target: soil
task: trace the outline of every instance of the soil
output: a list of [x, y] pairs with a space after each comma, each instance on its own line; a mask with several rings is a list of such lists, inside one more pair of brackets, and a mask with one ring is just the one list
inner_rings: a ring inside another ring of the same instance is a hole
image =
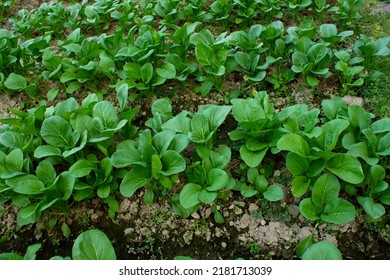
[[[297, 259], [294, 249], [298, 242], [312, 233], [316, 240], [328, 240], [336, 244], [346, 259], [390, 259], [390, 215], [386, 216], [380, 224], [371, 225], [366, 223], [360, 213], [353, 222], [344, 225], [312, 224], [299, 214], [298, 202], [292, 197], [285, 197], [282, 202], [270, 203], [254, 198], [244, 200], [239, 193], [230, 193], [228, 199], [219, 206], [225, 220], [223, 224], [216, 224], [210, 207], [202, 207], [185, 220], [173, 213], [168, 199], [159, 198], [153, 205], [144, 205], [141, 192], [131, 198], [120, 198], [120, 210], [114, 220], [107, 217], [107, 207], [98, 199], [82, 202], [74, 202], [68, 213], [56, 213], [52, 211], [44, 214], [36, 224], [27, 226], [20, 229], [16, 228], [16, 216], [19, 209], [11, 206], [0, 206], [0, 252], [16, 252], [23, 255], [28, 246], [40, 242], [43, 248], [37, 254], [37, 259], [48, 259], [56, 255], [70, 256], [73, 243], [78, 234], [88, 229], [97, 228], [106, 233], [114, 246], [118, 259], [172, 259], [176, 256], [189, 256], [195, 259]], [[196, 85], [195, 81], [188, 80], [186, 87], [174, 82], [164, 86], [158, 94], [172, 98], [174, 115], [183, 110], [196, 111], [205, 104], [225, 104], [226, 96], [215, 91], [203, 98], [192, 90]], [[288, 96], [278, 96], [270, 90], [276, 107], [280, 109], [293, 103], [305, 103], [316, 107], [321, 100], [309, 91], [303, 90], [298, 81], [291, 84]], [[22, 107], [26, 99], [21, 95], [0, 94], [0, 118], [11, 117], [10, 109]], [[272, 179], [289, 193], [290, 183], [290, 175], [281, 165], [273, 174]], [[136, 104], [141, 106], [139, 119], [137, 125], [142, 126], [144, 121], [150, 114], [150, 106], [156, 98], [144, 98]], [[241, 87], [242, 77], [234, 74], [228, 77], [224, 90], [225, 94], [234, 94], [234, 90]], [[235, 125], [234, 119], [229, 116], [219, 131], [221, 143], [230, 144], [226, 131], [231, 131]], [[29, 1], [29, 5], [23, 1], [17, 1], [16, 8], [36, 9], [42, 1]], [[326, 96], [332, 96], [336, 91], [337, 86], [324, 82], [321, 86]], [[240, 172], [236, 154], [228, 168], [231, 173]], [[345, 100], [349, 103], [364, 104], [363, 98], [346, 96]], [[66, 238], [61, 229], [64, 222], [71, 228], [71, 234]]]

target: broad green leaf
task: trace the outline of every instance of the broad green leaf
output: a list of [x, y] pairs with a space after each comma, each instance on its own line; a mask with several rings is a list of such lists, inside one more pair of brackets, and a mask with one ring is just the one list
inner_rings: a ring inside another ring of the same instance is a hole
[[220, 169], [213, 169], [208, 173], [207, 177], [207, 181], [209, 185], [209, 186], [205, 188], [209, 191], [217, 191], [227, 186], [229, 179], [229, 177], [225, 171]]
[[303, 255], [302, 258], [304, 260], [342, 260], [342, 257], [341, 253], [336, 246], [332, 243], [328, 241], [321, 241], [317, 243], [316, 243], [309, 247]]
[[386, 188], [388, 189], [382, 193], [380, 197], [380, 202], [383, 204], [390, 206], [390, 188]]
[[390, 155], [390, 132], [388, 132], [385, 136], [381, 137], [378, 143], [377, 150], [377, 154], [381, 156], [386, 156]]
[[17, 225], [19, 228], [25, 225], [31, 224], [36, 222], [39, 218], [41, 213], [40, 212], [38, 208], [39, 204], [38, 203], [34, 203], [20, 209], [17, 215]]
[[51, 185], [55, 180], [56, 178], [56, 172], [51, 162], [47, 160], [43, 160], [45, 161], [40, 162], [36, 169], [36, 174], [40, 181], [44, 183], [47, 186]]
[[180, 193], [180, 204], [185, 208], [189, 208], [193, 207], [197, 205], [201, 202], [199, 198], [199, 193], [201, 192], [202, 188], [202, 187], [196, 184], [192, 183], [189, 183], [185, 185]]
[[0, 256], [0, 260], [23, 260], [23, 257], [21, 255], [14, 253], [1, 253]]
[[210, 105], [206, 105], [199, 110], [198, 113], [201, 113], [206, 116], [209, 124], [212, 131], [216, 130], [225, 120], [231, 109], [231, 106], [224, 106]]
[[49, 145], [42, 145], [38, 147], [37, 147], [35, 151], [34, 152], [34, 157], [39, 159], [44, 157], [55, 156], [61, 156], [62, 154], [60, 149], [56, 147]]
[[375, 203], [375, 201], [370, 197], [365, 197], [359, 196], [357, 199], [359, 203], [363, 208], [367, 214], [376, 219], [381, 217], [382, 216], [386, 213], [386, 211], [383, 205], [379, 203]]
[[374, 132], [376, 134], [382, 133], [390, 131], [390, 118], [384, 118], [382, 119], [381, 119], [372, 123], [371, 128]]
[[61, 199], [66, 201], [67, 200], [70, 198], [73, 192], [74, 187], [75, 183], [75, 178], [71, 175], [69, 171], [64, 171], [66, 172], [62, 172], [57, 178], [55, 185], [58, 191], [61, 193], [62, 197]]
[[304, 176], [299, 176], [295, 178], [294, 178], [291, 183], [292, 187], [292, 192], [293, 196], [298, 198], [304, 195], [309, 187], [311, 182], [311, 180]]
[[85, 159], [80, 159], [70, 167], [69, 171], [72, 176], [76, 178], [79, 178], [84, 177], [90, 174], [90, 172], [96, 168], [95, 164]]
[[29, 195], [33, 195], [42, 193], [43, 188], [44, 190], [44, 185], [38, 178], [34, 177], [30, 177], [29, 179], [25, 179], [21, 181], [18, 182], [13, 189], [16, 193], [19, 193]]
[[116, 255], [113, 247], [110, 241], [105, 234], [101, 231], [96, 229], [92, 229], [84, 232], [79, 235], [75, 241], [72, 250], [72, 256], [73, 260], [116, 260]]
[[55, 147], [62, 148], [72, 147], [72, 129], [70, 124], [66, 120], [61, 117], [57, 116], [52, 116], [46, 119], [45, 119], [42, 125], [40, 133], [42, 138], [49, 144]]
[[310, 198], [306, 198], [302, 200], [299, 205], [300, 213], [307, 219], [311, 221], [314, 221], [319, 219], [319, 214], [321, 213], [321, 209], [316, 206], [312, 201]]
[[0, 135], [0, 144], [4, 145], [6, 147], [14, 149], [18, 148], [23, 150], [24, 148], [27, 144], [29, 139], [21, 133], [14, 131], [6, 131]]
[[121, 184], [120, 185], [120, 192], [123, 196], [128, 197], [132, 196], [138, 189], [144, 186], [150, 181], [151, 177], [151, 171], [147, 168], [139, 166], [135, 166], [129, 171], [123, 179]]
[[27, 84], [26, 79], [22, 76], [18, 74], [12, 73], [11, 73], [4, 82], [4, 84], [8, 89], [15, 90], [22, 90], [26, 88]]
[[252, 187], [248, 186], [244, 184], [244, 185], [241, 186], [240, 191], [242, 196], [246, 198], [252, 197], [253, 196], [259, 193], [258, 192], [257, 190], [256, 190]]
[[117, 99], [121, 109], [122, 110], [124, 109], [128, 100], [128, 93], [129, 89], [128, 85], [124, 83], [125, 84], [123, 84], [117, 88], [116, 89], [117, 95]]
[[110, 192], [111, 190], [110, 185], [103, 185], [98, 187], [97, 192], [98, 197], [102, 198], [103, 199], [107, 198], [108, 196], [109, 198]]
[[146, 84], [147, 84], [152, 80], [154, 71], [153, 65], [149, 62], [142, 66], [140, 70], [140, 74], [142, 81]]
[[317, 137], [317, 141], [320, 147], [323, 151], [331, 151], [336, 147], [340, 134], [349, 126], [349, 122], [345, 120], [339, 119], [335, 119], [337, 120], [332, 120], [326, 123], [321, 127], [322, 131], [321, 136]]
[[154, 135], [152, 141], [153, 146], [160, 155], [164, 154], [167, 150], [176, 133], [174, 131], [170, 130], [165, 130]]
[[258, 151], [253, 152], [248, 149], [247, 149], [246, 145], [242, 145], [240, 148], [240, 156], [249, 167], [257, 167], [261, 162], [265, 156], [268, 150], [268, 148]]
[[118, 121], [116, 109], [115, 108], [110, 102], [106, 101], [99, 101], [93, 108], [92, 116], [93, 118], [97, 117], [101, 119], [105, 128], [114, 128], [117, 124]]
[[56, 115], [66, 118], [65, 115], [71, 113], [77, 109], [79, 108], [79, 106], [77, 101], [75, 98], [71, 97], [64, 101], [60, 102], [55, 106], [54, 113]]
[[284, 194], [283, 191], [281, 187], [275, 184], [271, 184], [263, 194], [264, 198], [268, 200], [269, 201], [278, 201], [282, 199], [283, 199]]
[[305, 239], [300, 240], [295, 249], [296, 252], [298, 256], [302, 258], [303, 255], [306, 251], [313, 243], [313, 234], [311, 234], [304, 238]]
[[14, 149], [6, 156], [5, 161], [6, 167], [8, 171], [8, 172], [12, 173], [21, 172], [23, 169], [23, 153], [21, 149]]
[[203, 43], [200, 42], [196, 45], [195, 50], [195, 55], [197, 60], [201, 65], [206, 66], [211, 66], [215, 65], [216, 61], [216, 55], [213, 49], [209, 46]]
[[125, 140], [118, 145], [116, 150], [111, 157], [112, 165], [117, 168], [123, 168], [131, 165], [141, 160], [141, 157], [139, 152], [136, 147], [136, 143], [132, 140]]
[[191, 123], [191, 131], [188, 136], [192, 142], [199, 143], [204, 143], [209, 140], [212, 136], [213, 133], [210, 129], [207, 118], [205, 115], [201, 114], [197, 114], [192, 118]]
[[350, 104], [348, 108], [348, 112], [351, 124], [356, 127], [359, 127], [361, 130], [369, 127], [371, 122], [371, 117], [369, 113], [364, 110], [361, 106], [353, 104]]
[[186, 162], [184, 158], [178, 153], [176, 151], [168, 150], [163, 154], [161, 159], [162, 165], [162, 169], [160, 173], [165, 176], [169, 176], [175, 174], [177, 174], [184, 171], [186, 167]]
[[322, 106], [323, 111], [325, 115], [328, 119], [332, 120], [336, 118], [340, 111], [345, 110], [347, 110], [347, 106], [342, 98], [334, 98], [330, 100], [323, 100], [321, 104]]
[[326, 167], [327, 169], [340, 178], [345, 181], [352, 184], [359, 184], [364, 180], [364, 176], [363, 172], [362, 167], [358, 159], [351, 155], [347, 154], [338, 154], [327, 162]]
[[206, 189], [202, 189], [198, 194], [198, 199], [202, 202], [208, 204], [212, 203], [217, 198], [218, 192], [209, 191]]
[[170, 63], [164, 63], [161, 67], [157, 68], [156, 69], [156, 73], [161, 77], [165, 79], [171, 79], [175, 78], [176, 74], [176, 70], [174, 65]]
[[354, 206], [349, 202], [343, 199], [337, 198], [331, 201], [327, 204], [326, 204], [323, 212], [321, 215], [321, 219], [327, 223], [342, 224], [350, 222], [354, 219], [356, 215], [356, 211]]
[[302, 175], [308, 170], [310, 166], [310, 162], [306, 158], [302, 157], [297, 154], [290, 152], [289, 152], [286, 157], [286, 164], [287, 168], [294, 176], [298, 176]]
[[260, 104], [258, 104], [255, 100], [250, 98], [251, 99], [232, 99], [231, 102], [233, 106], [232, 105], [232, 110], [234, 118], [239, 122], [255, 122], [265, 118], [265, 113], [263, 109]]
[[277, 148], [280, 150], [286, 150], [297, 154], [303, 157], [307, 157], [310, 153], [310, 149], [309, 145], [302, 136], [301, 136], [297, 134], [286, 134], [281, 137], [277, 144]]
[[312, 192], [312, 201], [314, 204], [320, 208], [321, 208], [325, 207], [323, 206], [330, 203], [334, 200], [338, 198], [338, 196], [340, 189], [340, 184], [336, 176], [330, 173], [325, 173], [320, 177], [318, 178], [313, 187]]
[[355, 144], [351, 144], [346, 148], [348, 149], [348, 153], [354, 156], [355, 157], [359, 157], [366, 161], [368, 165], [374, 165], [378, 163], [379, 159], [380, 158], [374, 157], [370, 157], [368, 147], [366, 142], [360, 142]]
[[23, 259], [26, 260], [35, 260], [36, 258], [36, 252], [41, 249], [41, 244], [33, 244], [35, 245], [30, 245], [27, 249]]

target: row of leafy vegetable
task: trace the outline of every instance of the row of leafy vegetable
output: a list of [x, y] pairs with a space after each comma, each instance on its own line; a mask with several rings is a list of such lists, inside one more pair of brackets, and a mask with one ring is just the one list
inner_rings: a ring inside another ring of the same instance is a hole
[[[125, 35], [123, 30], [118, 30], [113, 34], [85, 38], [78, 29], [72, 32], [65, 41], [59, 43], [59, 50], [52, 50], [50, 34], [28, 40], [20, 44], [18, 36], [5, 29], [0, 30], [1, 49], [1, 60], [0, 87], [6, 90], [24, 91], [37, 100], [37, 81], [44, 79], [61, 83], [69, 95], [83, 86], [97, 92], [101, 80], [109, 79], [112, 87], [118, 88], [124, 84], [138, 92], [154, 92], [154, 88], [171, 79], [175, 79], [183, 82], [190, 76], [201, 82], [199, 92], [203, 95], [207, 95], [213, 87], [222, 92], [226, 76], [233, 71], [244, 75], [244, 80], [253, 85], [265, 80], [277, 88], [283, 86], [295, 79], [296, 74], [300, 74], [308, 86], [313, 88], [320, 82], [319, 78], [327, 78], [332, 74], [328, 67], [333, 67], [336, 71], [342, 86], [341, 91], [344, 95], [353, 87], [362, 86], [365, 79], [369, 79], [376, 75], [372, 62], [375, 57], [389, 55], [388, 45], [390, 37], [375, 40], [362, 34], [358, 40], [348, 40], [353, 34], [352, 30], [338, 33], [335, 24], [322, 24], [318, 30], [313, 25], [313, 17], [303, 20], [300, 27], [289, 27], [286, 32], [282, 21], [273, 22], [267, 26], [256, 24], [247, 31], [235, 31], [229, 35], [225, 32], [215, 38], [208, 28], [195, 32], [201, 23], [187, 23], [171, 33], [164, 29], [157, 30], [149, 25], [134, 27]], [[54, 99], [61, 87], [54, 87], [49, 93], [49, 99]]]
[[[110, 218], [119, 210], [120, 196], [131, 197], [142, 188], [145, 203], [152, 204], [155, 196], [171, 196], [173, 210], [184, 218], [198, 209], [200, 204], [218, 205], [219, 199], [227, 199], [231, 191], [238, 191], [245, 197], [257, 196], [272, 201], [282, 200], [283, 189], [277, 184], [268, 184], [270, 174], [267, 159], [270, 153], [285, 153], [287, 170], [294, 176], [290, 190], [294, 196], [302, 199], [300, 203], [301, 214], [311, 221], [334, 223], [346, 223], [354, 219], [356, 211], [354, 205], [341, 197], [357, 200], [371, 220], [379, 218], [386, 212], [383, 205], [389, 205], [390, 193], [386, 179], [387, 157], [390, 152], [390, 119], [381, 119], [372, 123], [373, 116], [357, 105], [347, 106], [341, 99], [325, 100], [322, 104], [322, 115], [319, 109], [308, 109], [306, 105], [301, 104], [288, 107], [276, 113], [265, 92], [258, 92], [254, 98], [231, 100], [232, 106], [207, 105], [195, 113], [184, 111], [173, 117], [169, 99], [159, 99], [152, 106], [153, 117], [146, 121], [147, 129], [139, 131], [132, 124], [132, 119], [137, 110], [126, 107], [127, 92], [124, 88], [118, 96], [121, 111], [118, 115], [113, 105], [107, 101], [100, 101], [97, 95], [91, 94], [79, 105], [73, 97], [52, 107], [40, 106], [26, 112], [11, 110], [18, 117], [2, 119], [0, 142], [1, 147], [0, 158], [1, 198], [2, 204], [8, 201], [21, 208], [17, 216], [18, 226], [35, 223], [43, 211], [54, 208], [61, 208], [66, 214], [70, 203], [99, 196], [108, 206]], [[218, 145], [217, 130], [231, 111], [238, 127], [228, 134], [239, 152], [247, 178], [234, 179], [226, 169], [231, 159], [231, 148], [225, 145]], [[222, 223], [223, 218], [217, 207], [213, 207], [215, 221]], [[190, 145], [194, 145], [195, 149], [191, 157], [184, 157], [183, 152]], [[179, 175], [185, 173], [185, 179]]]
[[[16, 32], [28, 38], [33, 34], [42, 35], [47, 32], [51, 32], [57, 36], [62, 37], [65, 29], [73, 30], [77, 28], [94, 31], [99, 34], [108, 29], [114, 24], [123, 28], [129, 29], [135, 25], [152, 24], [165, 26], [180, 25], [188, 21], [193, 22], [203, 22], [210, 25], [222, 26], [226, 28], [233, 26], [240, 28], [245, 28], [257, 23], [268, 23], [276, 19], [285, 19], [297, 21], [309, 13], [314, 15], [321, 20], [326, 20], [327, 16], [344, 27], [355, 27], [356, 20], [361, 19], [360, 10], [364, 4], [364, 0], [340, 0], [329, 3], [325, 0], [219, 0], [215, 1], [197, 0], [160, 0], [156, 1], [140, 0], [98, 0], [92, 1], [84, 0], [71, 5], [60, 2], [42, 3], [39, 8], [31, 11], [24, 9], [20, 10], [15, 17], [11, 15], [10, 19]], [[0, 12], [4, 12], [15, 4], [13, 0], [9, 0], [0, 5]]]
[[318, 29], [313, 17], [305, 17], [299, 27], [294, 26], [286, 27], [282, 21], [275, 21], [266, 25], [254, 24], [247, 31], [241, 30], [230, 33], [224, 32], [215, 37], [210, 30], [199, 22], [187, 22], [182, 25], [167, 24], [154, 28], [147, 22], [128, 28], [116, 28], [113, 34], [86, 37], [78, 27], [62, 41], [55, 41], [58, 47], [54, 48], [54, 42], [50, 33], [20, 42], [20, 35], [5, 29], [0, 30], [0, 67], [0, 88], [6, 91], [23, 91], [38, 100], [40, 83], [45, 80], [59, 82], [60, 86], [51, 89], [47, 98], [53, 100], [63, 87], [68, 95], [83, 88], [99, 92], [100, 82], [109, 79], [112, 87], [118, 88], [125, 84], [135, 92], [153, 93], [155, 88], [168, 80], [173, 79], [183, 82], [189, 77], [194, 78], [201, 83], [198, 90], [202, 95], [207, 95], [213, 87], [221, 92], [228, 73], [237, 72], [243, 75], [243, 79], [252, 86], [266, 81], [276, 89], [286, 85], [300, 75], [309, 87], [314, 88], [322, 78], [327, 78], [335, 73], [340, 80], [342, 94], [346, 94], [354, 87], [362, 86], [366, 80], [375, 80], [379, 73], [374, 70], [373, 61], [375, 57], [389, 55], [389, 37], [375, 40], [362, 34], [356, 40], [352, 30], [339, 32], [335, 24], [322, 24]]
[[[66, 215], [72, 202], [98, 197], [108, 205], [108, 215], [113, 218], [123, 197], [130, 197], [142, 190], [144, 203], [152, 204], [156, 195], [171, 198], [173, 210], [182, 217], [187, 217], [202, 205], [211, 205], [216, 223], [224, 223], [224, 218], [218, 210], [219, 203], [228, 199], [232, 192], [240, 192], [242, 196], [277, 201], [283, 198], [285, 190], [277, 184], [269, 184], [274, 168], [269, 160], [271, 154], [284, 153], [287, 169], [294, 177], [287, 191], [300, 200], [299, 208], [302, 215], [311, 221], [341, 224], [351, 222], [356, 216], [356, 202], [364, 209], [367, 221], [377, 220], [386, 213], [383, 205], [390, 205], [390, 189], [387, 182], [386, 171], [389, 167], [388, 156], [390, 152], [390, 118], [382, 119], [372, 122], [374, 116], [357, 105], [346, 105], [342, 99], [324, 100], [322, 104], [322, 112], [318, 109], [308, 109], [307, 105], [299, 104], [288, 107], [279, 112], [275, 111], [266, 92], [259, 92], [252, 98], [231, 100], [232, 106], [205, 105], [196, 113], [184, 111], [174, 116], [169, 99], [159, 99], [152, 106], [153, 117], [146, 121], [147, 129], [139, 131], [132, 123], [137, 108], [130, 109], [126, 106], [128, 94], [124, 85], [117, 97], [122, 110], [117, 114], [114, 106], [107, 101], [101, 101], [96, 94], [89, 95], [80, 106], [74, 98], [70, 98], [52, 107], [40, 106], [27, 111], [11, 110], [18, 117], [2, 119], [0, 142], [0, 204], [11, 203], [20, 208], [16, 218], [19, 227], [36, 222], [44, 211], [49, 213], [53, 209], [62, 210]], [[231, 160], [232, 152], [230, 147], [218, 143], [218, 130], [231, 112], [238, 126], [228, 134], [242, 161], [241, 167], [247, 174], [242, 178], [233, 178], [227, 168]], [[194, 145], [192, 156], [183, 156], [189, 145]]]

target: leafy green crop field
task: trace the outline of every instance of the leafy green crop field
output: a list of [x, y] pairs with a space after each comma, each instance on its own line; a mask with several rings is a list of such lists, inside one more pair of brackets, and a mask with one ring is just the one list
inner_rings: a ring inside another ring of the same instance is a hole
[[[2, 112], [0, 131], [0, 253], [0, 259], [62, 258], [84, 259], [147, 258], [169, 258], [186, 256], [196, 258], [300, 258], [304, 259], [389, 258], [388, 250], [358, 256], [365, 248], [357, 248], [357, 255], [336, 244], [360, 231], [368, 231], [366, 246], [376, 237], [376, 245], [390, 243], [389, 215], [390, 196], [389, 179], [390, 129], [389, 108], [389, 31], [390, 13], [385, 13], [388, 6], [375, 1], [349, 0], [326, 1], [318, 0], [169, 0], [147, 1], [127, 0], [61, 1], [23, 6], [22, 1], [10, 0], [0, 2], [0, 95], [3, 100], [16, 100]], [[205, 247], [213, 236], [218, 242], [213, 248], [226, 252], [220, 255], [191, 254], [190, 248]], [[270, 234], [261, 239], [242, 237], [240, 230], [261, 227]], [[184, 233], [172, 225], [150, 230], [150, 226], [164, 222], [183, 225]], [[176, 235], [175, 250], [166, 255], [167, 238]], [[292, 232], [287, 240], [275, 226], [287, 227], [281, 231]], [[25, 236], [32, 232], [36, 234], [21, 243], [17, 236]], [[281, 241], [287, 254], [275, 251]], [[225, 248], [230, 246], [241, 248], [227, 253]], [[60, 244], [66, 244], [68, 250], [59, 251]], [[38, 255], [41, 248], [52, 255]], [[47, 242], [38, 242], [42, 234]]]

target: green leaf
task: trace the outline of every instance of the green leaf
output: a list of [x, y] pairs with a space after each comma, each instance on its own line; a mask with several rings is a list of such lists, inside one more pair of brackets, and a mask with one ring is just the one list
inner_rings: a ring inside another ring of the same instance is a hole
[[217, 210], [214, 214], [214, 218], [215, 222], [219, 224], [223, 224], [224, 223], [224, 219], [222, 214], [218, 211]]
[[356, 215], [356, 211], [354, 206], [349, 202], [343, 199], [337, 198], [331, 201], [326, 205], [324, 209], [323, 214], [321, 214], [321, 219], [327, 223], [342, 224], [350, 222], [354, 219]]
[[161, 67], [157, 68], [156, 69], [156, 73], [161, 77], [165, 79], [171, 79], [175, 78], [176, 74], [176, 70], [174, 65], [170, 63], [164, 63]]
[[201, 192], [202, 188], [202, 187], [196, 184], [192, 183], [189, 183], [185, 185], [180, 193], [180, 204], [185, 208], [189, 208], [193, 207], [197, 205], [201, 202], [199, 198], [199, 193]]
[[310, 152], [310, 148], [308, 144], [304, 139], [303, 137], [297, 134], [286, 134], [281, 137], [277, 144], [277, 148], [280, 150], [286, 150], [297, 154], [303, 157], [309, 156]]
[[153, 154], [151, 160], [151, 172], [154, 179], [158, 179], [160, 176], [160, 172], [162, 168], [162, 163], [159, 156], [157, 154]]
[[8, 171], [8, 172], [12, 173], [21, 172], [23, 169], [23, 153], [21, 149], [14, 149], [6, 156], [5, 161], [6, 167]]
[[369, 127], [371, 122], [371, 115], [367, 112], [360, 106], [359, 105], [351, 104], [348, 108], [348, 112], [351, 124], [356, 127], [358, 127], [362, 130]]
[[28, 138], [21, 133], [14, 131], [6, 131], [0, 135], [0, 144], [4, 145], [6, 147], [11, 148], [13, 149], [18, 148], [23, 150], [28, 143]]
[[196, 45], [195, 50], [195, 55], [197, 60], [201, 65], [206, 66], [211, 66], [215, 65], [216, 61], [216, 55], [213, 49], [209, 46], [203, 43], [200, 42]]
[[72, 176], [76, 178], [79, 178], [84, 177], [90, 174], [91, 171], [95, 169], [95, 164], [85, 159], [80, 159], [70, 167], [69, 171]]
[[312, 192], [312, 202], [317, 206], [322, 209], [325, 205], [330, 203], [334, 200], [338, 198], [338, 196], [340, 189], [340, 185], [338, 180], [336, 176], [330, 173], [325, 173], [320, 177], [318, 178], [313, 187]]
[[311, 182], [311, 180], [304, 176], [299, 176], [295, 178], [294, 178], [291, 183], [292, 187], [292, 193], [294, 197], [298, 198], [304, 195], [309, 187]]
[[22, 90], [26, 88], [27, 84], [26, 80], [23, 76], [13, 73], [11, 73], [4, 82], [4, 84], [8, 89], [15, 90]]
[[39, 180], [35, 177], [30, 177], [28, 178], [18, 182], [13, 189], [16, 193], [31, 195], [40, 194], [44, 188], [44, 184]]
[[349, 122], [345, 120], [340, 119], [336, 119], [330, 121], [326, 123], [321, 127], [322, 131], [321, 136], [317, 137], [317, 141], [319, 144], [320, 148], [324, 151], [332, 151], [335, 147], [337, 145], [338, 139], [341, 133], [349, 126]]
[[343, 99], [339, 98], [334, 98], [331, 100], [323, 100], [321, 104], [322, 106], [323, 111], [326, 117], [331, 120], [335, 119], [341, 110], [345, 109], [346, 111], [347, 107]]
[[109, 198], [110, 192], [111, 190], [110, 185], [101, 185], [103, 186], [99, 186], [97, 192], [98, 197], [102, 198], [103, 199], [107, 198], [108, 196]]
[[71, 175], [69, 171], [64, 171], [66, 172], [63, 172], [58, 176], [56, 181], [55, 183], [57, 190], [61, 193], [62, 197], [61, 199], [66, 201], [67, 200], [71, 197], [75, 183], [75, 178]]
[[47, 98], [49, 101], [53, 101], [56, 97], [59, 91], [59, 87], [54, 87], [50, 89], [47, 94]]
[[61, 226], [61, 230], [65, 238], [69, 238], [70, 234], [71, 234], [71, 230], [67, 224], [66, 222], [63, 222]]
[[304, 260], [342, 260], [342, 257], [341, 253], [336, 246], [332, 243], [328, 241], [321, 241], [317, 243], [316, 243], [309, 247], [303, 255], [302, 258]]
[[319, 219], [319, 214], [321, 213], [321, 209], [316, 206], [312, 201], [310, 198], [306, 198], [302, 200], [299, 205], [300, 213], [307, 219], [311, 221], [314, 221]]
[[260, 104], [256, 103], [254, 99], [250, 98], [248, 99], [232, 99], [231, 102], [233, 106], [232, 107], [232, 112], [235, 119], [239, 122], [255, 122], [265, 118], [265, 113], [263, 109]]
[[47, 186], [51, 185], [54, 182], [56, 178], [56, 172], [53, 166], [50, 161], [46, 160], [45, 160], [41, 162], [40, 162], [36, 169], [36, 174], [40, 181], [41, 181]]
[[306, 158], [302, 157], [297, 154], [289, 152], [286, 157], [286, 165], [288, 170], [295, 176], [299, 176], [303, 174], [308, 170], [310, 166], [310, 162]]
[[176, 133], [174, 131], [170, 130], [166, 130], [158, 133], [153, 136], [152, 142], [153, 146], [160, 155], [161, 155], [166, 152], [167, 149], [171, 143], [171, 142], [175, 136]]
[[144, 186], [150, 181], [151, 177], [151, 171], [147, 168], [139, 166], [136, 166], [130, 170], [123, 179], [121, 184], [120, 185], [120, 191], [123, 196], [128, 197], [132, 196], [138, 189]]
[[226, 106], [208, 105], [203, 106], [198, 112], [206, 116], [207, 119], [210, 126], [210, 130], [215, 131], [225, 120], [231, 109], [231, 106]]
[[358, 159], [351, 155], [347, 154], [338, 154], [327, 162], [326, 167], [327, 169], [340, 178], [345, 181], [352, 184], [359, 184], [364, 180], [364, 176], [363, 172], [362, 167]]
[[117, 88], [116, 89], [118, 102], [120, 106], [120, 107], [122, 111], [125, 107], [128, 100], [128, 92], [129, 88], [127, 84], [125, 83], [123, 84]]
[[60, 149], [56, 147], [49, 145], [42, 145], [38, 147], [37, 147], [35, 151], [34, 152], [34, 157], [39, 159], [44, 157], [55, 156], [61, 156], [62, 154]]
[[390, 131], [390, 118], [384, 118], [374, 122], [371, 126], [371, 129], [375, 132], [373, 133], [378, 134]]
[[298, 256], [302, 258], [303, 255], [306, 251], [313, 243], [313, 234], [311, 234], [304, 238], [305, 239], [300, 240], [295, 249], [296, 252]]
[[282, 199], [283, 199], [284, 194], [283, 191], [281, 187], [275, 184], [271, 184], [263, 194], [264, 198], [268, 200], [269, 201], [278, 201]]
[[168, 150], [163, 155], [161, 159], [162, 163], [162, 169], [160, 173], [165, 176], [169, 176], [175, 174], [177, 174], [184, 171], [186, 167], [186, 163], [184, 158], [178, 153], [176, 151]]
[[378, 143], [377, 150], [377, 154], [381, 156], [386, 156], [390, 155], [390, 132], [388, 132], [385, 136], [381, 137]]
[[216, 199], [218, 194], [217, 192], [209, 191], [206, 189], [202, 189], [198, 194], [198, 199], [202, 202], [208, 204], [212, 203]]
[[146, 84], [147, 84], [152, 80], [154, 71], [153, 66], [150, 62], [148, 62], [142, 66], [140, 70], [140, 74], [142, 81]]
[[113, 247], [110, 241], [104, 233], [99, 230], [94, 229], [83, 232], [79, 235], [75, 241], [72, 250], [72, 256], [73, 260], [116, 260], [116, 255]]
[[23, 260], [23, 257], [18, 254], [14, 253], [3, 253], [1, 254], [0, 255], [0, 260]]
[[229, 179], [229, 177], [225, 171], [220, 169], [213, 169], [208, 173], [207, 178], [207, 179], [209, 186], [205, 188], [209, 191], [217, 191], [227, 186]]
[[115, 107], [108, 101], [99, 101], [93, 108], [92, 116], [93, 118], [97, 117], [101, 119], [105, 128], [114, 128], [117, 124], [118, 121], [117, 114]]
[[136, 143], [132, 140], [125, 140], [118, 145], [116, 150], [111, 157], [112, 165], [117, 168], [122, 168], [127, 167], [141, 160], [141, 156], [139, 152], [136, 147]]
[[72, 141], [72, 129], [70, 124], [66, 120], [61, 117], [57, 116], [51, 116], [43, 121], [40, 133], [42, 138], [49, 144], [55, 147], [64, 148], [71, 147]]
[[261, 162], [265, 156], [268, 150], [268, 148], [259, 151], [255, 151], [255, 152], [249, 150], [246, 146], [247, 145], [242, 145], [240, 148], [240, 155], [243, 160], [244, 160], [245, 164], [249, 166], [250, 167], [255, 167], [259, 166]]
[[210, 139], [213, 134], [210, 130], [207, 117], [205, 115], [201, 114], [197, 114], [192, 118], [191, 123], [191, 131], [188, 135], [191, 141], [195, 143], [204, 143]]
[[38, 203], [34, 203], [20, 209], [17, 215], [17, 225], [19, 228], [25, 225], [35, 223], [39, 218], [41, 213], [40, 212], [38, 208], [39, 204]]
[[382, 216], [386, 213], [386, 211], [383, 205], [379, 203], [375, 203], [375, 201], [370, 197], [365, 197], [359, 196], [357, 199], [359, 203], [363, 208], [367, 214], [376, 219], [381, 217]]
[[259, 192], [253, 188], [254, 187], [248, 186], [245, 184], [241, 186], [240, 191], [242, 196], [246, 198], [251, 197], [257, 194]]
[[26, 260], [35, 260], [36, 258], [36, 252], [41, 249], [41, 244], [33, 244], [35, 245], [31, 245], [28, 247], [23, 259]]

